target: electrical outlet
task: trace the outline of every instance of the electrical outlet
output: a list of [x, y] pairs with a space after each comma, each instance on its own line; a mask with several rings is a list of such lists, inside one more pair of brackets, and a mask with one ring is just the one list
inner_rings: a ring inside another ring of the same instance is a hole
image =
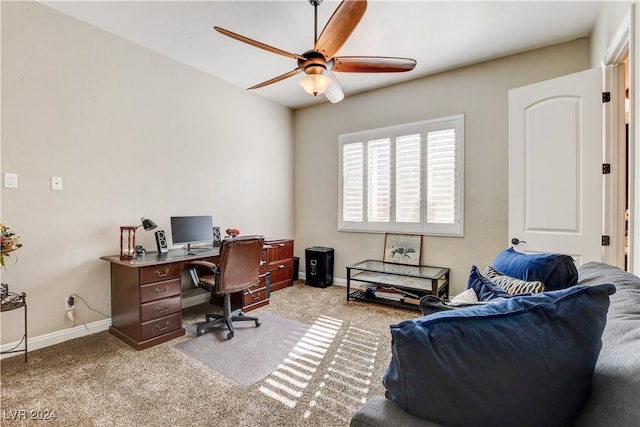
[[18, 188], [18, 175], [14, 173], [5, 173], [4, 176], [4, 187], [7, 188], [11, 188], [15, 189]]
[[75, 298], [72, 296], [68, 296], [70, 297], [65, 297], [65, 309], [66, 311], [70, 311], [75, 309]]
[[62, 181], [62, 177], [51, 176], [51, 190], [57, 191], [61, 191], [63, 188]]

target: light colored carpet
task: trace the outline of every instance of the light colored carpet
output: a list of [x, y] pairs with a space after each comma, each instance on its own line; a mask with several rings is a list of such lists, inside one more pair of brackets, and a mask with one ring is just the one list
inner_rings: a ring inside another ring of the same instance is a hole
[[[46, 422], [47, 426], [223, 426], [245, 427], [276, 426], [296, 427], [348, 426], [350, 418], [368, 397], [385, 393], [381, 382], [391, 357], [389, 325], [417, 317], [420, 313], [357, 301], [346, 302], [346, 289], [335, 285], [324, 289], [306, 286], [300, 281], [292, 287], [273, 292], [270, 304], [249, 313], [261, 316], [268, 313], [310, 326], [330, 343], [324, 352], [314, 350], [318, 343], [301, 342], [308, 352], [305, 359], [290, 357], [265, 378], [250, 386], [243, 386], [178, 350], [174, 345], [192, 338], [185, 336], [142, 351], [137, 351], [108, 333], [104, 332], [30, 352], [28, 365], [20, 355], [1, 361], [1, 411], [27, 410], [56, 412], [56, 421]], [[204, 313], [212, 311], [212, 307], [204, 304], [183, 310], [183, 323], [187, 327], [203, 320]], [[26, 425], [30, 423], [2, 420], [2, 425]], [[240, 330], [232, 340], [243, 339]]]
[[[228, 329], [224, 323], [215, 326], [205, 331], [203, 335], [196, 337], [196, 324], [187, 327], [186, 333], [192, 338], [179, 343], [174, 346], [201, 363], [244, 386], [249, 386], [261, 380], [277, 368], [294, 349], [296, 345], [309, 330], [309, 326], [268, 313], [264, 312], [259, 315], [261, 323], [260, 327], [256, 327], [254, 321], [238, 322], [234, 323], [235, 335], [233, 339], [227, 339]], [[250, 311], [247, 316], [253, 316]]]

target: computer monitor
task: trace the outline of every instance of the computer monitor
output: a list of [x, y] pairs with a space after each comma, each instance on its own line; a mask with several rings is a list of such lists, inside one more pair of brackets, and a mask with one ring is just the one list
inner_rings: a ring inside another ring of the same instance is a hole
[[187, 252], [192, 250], [191, 245], [197, 243], [212, 243], [213, 239], [213, 221], [212, 216], [176, 216], [170, 218], [172, 235], [172, 240], [174, 245], [186, 245]]

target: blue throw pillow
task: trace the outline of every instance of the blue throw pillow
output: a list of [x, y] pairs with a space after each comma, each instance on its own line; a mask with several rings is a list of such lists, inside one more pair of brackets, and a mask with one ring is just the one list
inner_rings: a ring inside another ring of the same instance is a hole
[[410, 414], [450, 426], [533, 427], [562, 427], [572, 425], [589, 394], [595, 365], [602, 345], [601, 338], [609, 305], [609, 296], [616, 291], [613, 285], [577, 286], [562, 290], [502, 299], [492, 303], [456, 310], [440, 312], [391, 326], [392, 344], [392, 359], [383, 380], [387, 397]]
[[575, 285], [578, 279], [578, 273], [573, 259], [570, 255], [554, 254], [526, 254], [515, 251], [512, 247], [499, 253], [491, 266], [505, 275], [527, 281], [539, 281], [543, 282], [547, 291], [562, 289]]
[[477, 266], [473, 265], [470, 272], [466, 289], [473, 289], [475, 292], [479, 301], [488, 301], [500, 298], [510, 298], [513, 296], [504, 290], [504, 289], [497, 285], [481, 274]]

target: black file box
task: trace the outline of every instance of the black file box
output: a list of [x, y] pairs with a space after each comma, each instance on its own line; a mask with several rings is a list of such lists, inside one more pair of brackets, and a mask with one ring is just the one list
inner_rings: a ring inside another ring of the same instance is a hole
[[334, 249], [332, 248], [317, 246], [313, 246], [305, 249], [305, 269], [306, 279], [305, 284], [312, 286], [324, 288], [333, 284], [334, 254]]

